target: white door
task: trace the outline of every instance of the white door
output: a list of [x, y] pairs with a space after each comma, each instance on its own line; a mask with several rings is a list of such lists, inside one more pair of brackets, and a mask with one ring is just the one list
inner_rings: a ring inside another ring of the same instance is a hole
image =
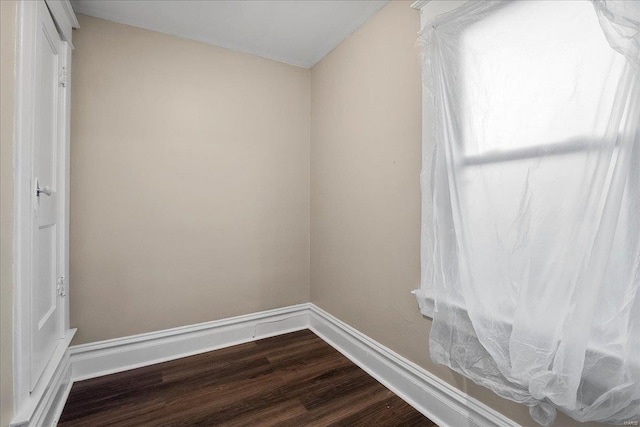
[[57, 286], [60, 275], [59, 249], [60, 245], [58, 190], [59, 112], [59, 89], [62, 43], [48, 10], [44, 2], [38, 2], [37, 25], [35, 37], [36, 44], [35, 75], [33, 147], [34, 151], [32, 179], [33, 203], [32, 207], [33, 219], [32, 237], [33, 241], [30, 321], [31, 325], [30, 342], [31, 349], [30, 374], [30, 386], [32, 391], [41, 377], [61, 337], [60, 307]]

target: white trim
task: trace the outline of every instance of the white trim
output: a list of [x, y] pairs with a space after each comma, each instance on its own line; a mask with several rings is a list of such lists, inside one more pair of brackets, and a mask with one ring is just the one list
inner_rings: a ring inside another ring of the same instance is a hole
[[516, 427], [516, 423], [440, 379], [348, 325], [311, 303], [307, 303], [210, 322], [149, 333], [70, 347], [71, 381], [78, 381], [158, 363], [308, 328], [404, 400], [441, 427]]
[[416, 289], [410, 292], [416, 297], [421, 314], [433, 320], [435, 308], [435, 301], [433, 293], [431, 289], [419, 288], [421, 289]]
[[59, 270], [62, 277], [66, 296], [58, 296], [60, 309], [60, 323], [62, 334], [70, 328], [69, 285], [69, 235], [70, 193], [70, 128], [71, 106], [71, 81], [72, 47], [70, 42], [63, 41], [60, 56], [60, 60], [65, 73], [65, 87], [59, 87], [59, 111], [65, 118], [59, 123], [58, 166], [58, 180], [57, 185], [59, 209], [58, 223], [59, 235], [58, 240], [60, 257], [59, 262]]
[[74, 381], [71, 378], [71, 367], [69, 359], [67, 357], [67, 370], [66, 372], [68, 376], [66, 382], [62, 383], [56, 396], [56, 398], [49, 407], [50, 408], [47, 417], [43, 421], [43, 425], [54, 427], [56, 427], [59, 421], [68, 398]]
[[79, 22], [73, 10], [73, 8], [69, 0], [61, 0], [62, 5], [67, 18], [71, 23], [73, 29], [79, 29], [80, 27]]
[[73, 28], [79, 28], [79, 24], [77, 18], [74, 13], [69, 0], [44, 0], [57, 27], [62, 39], [67, 42], [73, 47], [72, 42], [72, 32]]
[[63, 341], [57, 348], [43, 376], [50, 379], [49, 383], [43, 385], [40, 393], [31, 395], [24, 399], [21, 408], [21, 412], [15, 414], [10, 425], [12, 427], [55, 425], [65, 403], [72, 383], [71, 378], [71, 368], [68, 349], [68, 346], [76, 332], [76, 328], [68, 331]]
[[416, 409], [441, 427], [516, 427], [518, 424], [461, 391], [436, 377], [432, 374], [343, 322], [313, 304], [310, 304], [310, 329], [328, 343]]
[[14, 401], [14, 414], [20, 413], [25, 399], [29, 397], [29, 306], [28, 301], [31, 276], [30, 262], [31, 254], [30, 246], [31, 238], [31, 192], [23, 190], [31, 188], [32, 147], [33, 133], [32, 125], [34, 64], [32, 52], [35, 43], [33, 30], [38, 5], [34, 2], [18, 2], [16, 56], [16, 99], [14, 173], [14, 200], [15, 204], [14, 229], [14, 263], [15, 267], [13, 311], [14, 325], [13, 331]]
[[419, 10], [421, 9], [428, 4], [431, 0], [418, 0], [416, 1], [410, 5], [411, 8]]
[[72, 369], [72, 379], [76, 381], [123, 371], [201, 353], [299, 330], [306, 329], [309, 323], [307, 303], [283, 308], [193, 325], [127, 337], [69, 347]]
[[[32, 228], [32, 208], [33, 186], [31, 180], [33, 158], [35, 87], [35, 38], [39, 8], [47, 9], [43, 0], [33, 1], [21, 1], [18, 5], [16, 40], [16, 75], [14, 179], [14, 261], [15, 265], [13, 311], [14, 326], [13, 331], [13, 384], [14, 416], [12, 423], [35, 425], [40, 426], [46, 419], [48, 405], [55, 403], [58, 393], [51, 394], [65, 377], [62, 373], [68, 362], [67, 349], [75, 332], [68, 327], [68, 298], [59, 299], [60, 305], [61, 338], [36, 387], [30, 391], [30, 311]], [[59, 147], [64, 154], [63, 162], [68, 159], [69, 85], [67, 81], [67, 89], [60, 101], [59, 114], [64, 140], [59, 141]], [[59, 59], [69, 68], [71, 59], [71, 51], [64, 41]], [[64, 191], [64, 203], [60, 208], [68, 210], [68, 191]], [[68, 271], [68, 259], [61, 259], [64, 271]], [[59, 212], [66, 228], [67, 212]], [[66, 0], [59, 0], [54, 7], [65, 7]], [[66, 238], [62, 258], [67, 254]], [[60, 23], [56, 21], [56, 25], [60, 32]], [[65, 190], [68, 181], [65, 176]]]

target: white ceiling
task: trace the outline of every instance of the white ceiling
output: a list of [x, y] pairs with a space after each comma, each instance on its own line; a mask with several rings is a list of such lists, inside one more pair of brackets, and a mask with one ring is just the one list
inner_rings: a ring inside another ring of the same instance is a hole
[[75, 12], [121, 23], [174, 35], [252, 54], [306, 68], [312, 67], [385, 5], [390, 0], [271, 0], [267, 1], [239, 0], [71, 0]]

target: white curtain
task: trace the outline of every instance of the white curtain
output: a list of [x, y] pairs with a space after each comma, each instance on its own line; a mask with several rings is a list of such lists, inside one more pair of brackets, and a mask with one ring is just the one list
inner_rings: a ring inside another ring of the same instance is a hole
[[640, 1], [472, 1], [430, 23], [423, 29], [425, 80], [432, 95], [435, 118], [433, 134], [425, 137], [423, 156], [422, 288], [416, 293], [423, 312], [433, 318], [430, 340], [431, 357], [506, 398], [528, 405], [533, 419], [544, 426], [553, 424], [557, 408], [577, 420], [616, 423], [640, 420], [640, 160]]

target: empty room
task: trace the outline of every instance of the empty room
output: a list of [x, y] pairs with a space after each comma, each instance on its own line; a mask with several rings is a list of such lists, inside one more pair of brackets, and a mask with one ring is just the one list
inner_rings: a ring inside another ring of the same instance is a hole
[[281, 426], [584, 427], [640, 425], [640, 0], [0, 0], [0, 427], [141, 426]]

